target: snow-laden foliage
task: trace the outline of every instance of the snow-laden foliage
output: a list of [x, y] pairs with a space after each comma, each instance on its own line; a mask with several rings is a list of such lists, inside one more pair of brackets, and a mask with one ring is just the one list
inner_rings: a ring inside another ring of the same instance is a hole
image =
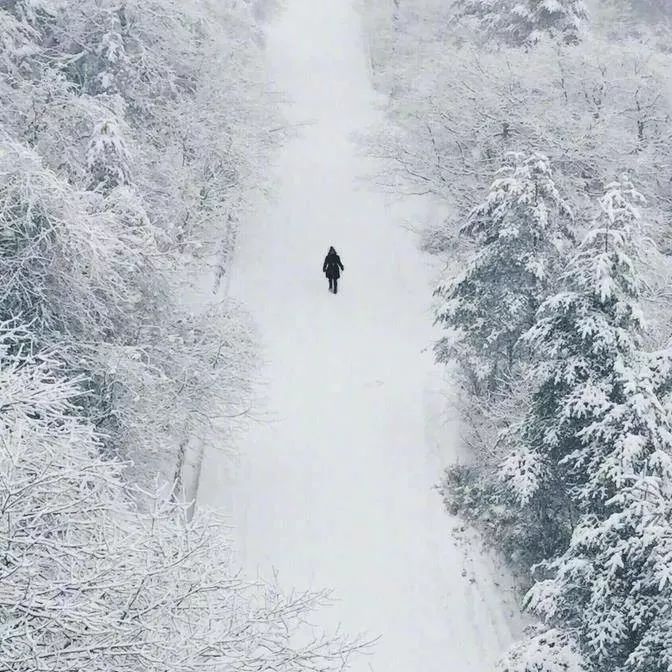
[[567, 43], [574, 43], [578, 41], [589, 18], [586, 3], [582, 0], [531, 0], [521, 20], [526, 27], [527, 36], [525, 41], [534, 43], [542, 39], [545, 33], [555, 37], [559, 37]]
[[661, 364], [667, 374], [671, 354], [645, 355], [641, 350], [642, 315], [639, 306], [641, 283], [637, 268], [643, 239], [637, 204], [643, 199], [628, 182], [610, 184], [601, 202], [601, 213], [566, 273], [563, 291], [548, 299], [539, 311], [538, 321], [526, 336], [538, 351], [540, 385], [531, 411], [520, 432], [524, 458], [516, 453], [503, 470], [503, 479], [515, 474], [511, 484], [521, 505], [548, 510], [550, 501], [566, 501], [556, 515], [572, 531], [569, 545], [562, 554], [542, 564], [538, 571], [545, 576], [528, 593], [527, 604], [550, 624], [568, 624], [593, 669], [613, 669], [643, 672], [669, 669], [669, 605], [672, 598], [669, 567], [672, 556], [672, 416], [660, 394]]
[[[110, 443], [136, 463], [147, 465], [146, 476], [163, 464], [172, 477], [176, 452], [170, 448], [187, 428], [175, 407], [200, 413], [203, 421], [233, 404], [237, 397], [242, 405], [246, 388], [241, 371], [250, 366], [249, 337], [234, 307], [224, 307], [226, 316], [215, 328], [212, 316], [190, 317], [169, 304], [157, 267], [159, 252], [149, 220], [129, 211], [124, 192], [117, 191], [107, 211], [101, 211], [100, 202], [88, 192], [75, 189], [46, 168], [32, 150], [7, 142], [0, 153], [0, 197], [3, 201], [0, 270], [5, 281], [0, 306], [3, 319], [18, 318], [31, 325], [31, 333], [40, 342], [59, 346], [74, 371], [87, 375], [90, 394], [85, 404], [89, 414], [110, 433]], [[133, 357], [135, 377], [126, 379], [119, 375], [127, 359]], [[210, 340], [206, 348], [217, 352], [206, 357], [201, 336], [193, 341], [191, 334], [209, 332]], [[133, 450], [121, 446], [134, 426], [139, 430], [128, 441]], [[218, 411], [206, 412], [225, 397], [229, 401]], [[135, 382], [137, 377], [153, 384], [139, 390]], [[136, 387], [132, 396], [121, 392]], [[220, 375], [212, 389], [213, 374]], [[168, 422], [163, 413], [172, 409]], [[149, 316], [153, 323], [141, 324]], [[155, 423], [150, 432], [149, 418]]]
[[252, 344], [246, 319], [236, 305], [223, 305], [184, 310], [180, 294], [190, 295], [189, 281], [212, 284], [226, 272], [240, 215], [250, 192], [259, 185], [262, 158], [269, 144], [266, 128], [274, 113], [262, 76], [259, 32], [248, 3], [231, 0], [223, 3], [117, 0], [50, 1], [14, 0], [0, 6], [0, 245], [0, 317], [31, 323], [31, 334], [41, 345], [58, 348], [74, 375], [82, 375], [88, 392], [80, 407], [106, 434], [105, 452], [128, 458], [138, 479], [151, 481], [157, 471], [168, 480], [178, 473], [186, 436], [212, 437], [225, 416], [237, 416], [245, 410]]
[[544, 632], [535, 635], [528, 640], [515, 645], [507, 652], [506, 656], [499, 661], [495, 672], [586, 672], [587, 668], [577, 645], [566, 632], [555, 629], [550, 629]]
[[240, 307], [231, 302], [224, 302], [199, 315], [177, 310], [158, 325], [144, 325], [139, 329], [137, 345], [99, 344], [85, 354], [106, 375], [88, 382], [91, 391], [109, 401], [100, 410], [95, 422], [102, 430], [121, 441], [116, 451], [133, 465], [129, 467], [135, 481], [142, 481], [143, 474], [153, 473], [158, 467], [161, 473], [179, 483], [186, 450], [193, 445], [216, 445], [223, 450], [235, 419], [247, 414], [251, 390], [250, 371], [254, 368], [256, 351], [252, 336], [253, 331]]
[[226, 542], [227, 530], [220, 521], [193, 511], [183, 500], [194, 493], [182, 485], [184, 464], [210, 443], [226, 449], [236, 418], [246, 414], [254, 355], [252, 330], [240, 306], [220, 298], [209, 306], [206, 295], [227, 271], [239, 220], [251, 192], [259, 187], [275, 111], [263, 78], [260, 32], [246, 0], [8, 0], [0, 3], [0, 442], [0, 667], [19, 672], [58, 670], [189, 672], [214, 670], [317, 672], [341, 669], [359, 645], [340, 637], [327, 637], [309, 625], [310, 611], [324, 603], [324, 594], [281, 594], [275, 586], [246, 582], [239, 574]]
[[160, 300], [161, 289], [151, 284], [158, 249], [151, 225], [147, 221], [133, 227], [89, 192], [74, 187], [47, 166], [32, 148], [0, 136], [0, 276], [2, 280], [0, 299], [1, 319], [19, 318], [32, 325], [33, 333], [46, 342], [100, 341], [110, 334], [126, 334], [128, 327], [128, 316], [150, 308], [149, 304]]
[[[252, 186], [248, 179], [257, 176], [270, 114], [259, 73], [259, 38], [247, 3], [229, 2], [213, 4], [156, 0], [151, 2], [86, 0], [78, 3], [55, 3], [32, 13], [20, 1], [3, 10], [3, 18], [24, 31], [12, 40], [28, 40], [17, 55], [7, 50], [6, 59], [20, 62], [20, 77], [13, 76], [4, 83], [12, 92], [0, 118], [17, 136], [33, 145], [61, 173], [87, 188], [100, 177], [91, 173], [101, 153], [113, 152], [106, 170], [128, 182], [129, 170], [122, 164], [132, 162], [131, 176], [154, 222], [167, 233], [184, 241], [211, 236], [210, 224], [237, 216], [243, 193]], [[27, 17], [22, 24], [16, 17]]]
[[0, 569], [0, 655], [4, 668], [19, 672], [35, 672], [71, 669], [125, 672], [200, 672], [230, 669], [251, 672], [266, 668], [290, 672], [339, 670], [358, 645], [343, 638], [329, 638], [304, 627], [311, 611], [325, 599], [319, 594], [282, 595], [274, 586], [248, 583], [238, 574], [226, 541], [227, 531], [219, 520], [199, 513], [191, 521], [165, 490], [144, 492], [152, 505], [141, 513], [128, 501], [128, 488], [121, 479], [120, 464], [101, 458], [100, 438], [92, 426], [77, 416], [79, 386], [62, 378], [56, 353], [29, 354], [25, 333], [4, 323], [0, 340], [0, 517], [2, 565]]
[[460, 232], [476, 241], [474, 255], [457, 277], [451, 278], [435, 291], [440, 300], [437, 312], [437, 321], [454, 334], [442, 339], [436, 346], [437, 360], [447, 362], [456, 358], [477, 388], [492, 389], [510, 377], [516, 360], [515, 351], [521, 334], [530, 327], [539, 304], [556, 274], [564, 243], [571, 234], [568, 227], [572, 215], [556, 187], [548, 159], [542, 155], [534, 154], [530, 156], [512, 155], [509, 164], [500, 170], [485, 201], [473, 211]]
[[459, 17], [472, 19], [476, 24], [477, 29], [488, 37], [499, 39], [515, 45], [528, 45], [536, 43], [546, 36], [550, 36], [571, 44], [578, 42], [588, 18], [588, 12], [584, 0], [458, 0], [455, 4]]
[[528, 606], [548, 623], [569, 622], [594, 670], [614, 669], [632, 672], [661, 672], [669, 669], [672, 662], [669, 606], [672, 599], [671, 577], [672, 549], [672, 427], [669, 410], [664, 408], [646, 371], [624, 371], [618, 381], [627, 400], [611, 404], [581, 434], [581, 447], [567, 459], [569, 468], [585, 470], [586, 476], [577, 480], [586, 482], [576, 486], [575, 505], [580, 514], [568, 548], [559, 558], [544, 564], [543, 571], [552, 575], [534, 586], [527, 598]]
[[[539, 362], [536, 366], [539, 386], [535, 393], [530, 414], [521, 430], [524, 448], [508, 458], [503, 471], [504, 479], [509, 477], [517, 498], [523, 506], [539, 495], [546, 502], [546, 488], [555, 483], [572, 483], [589, 466], [581, 456], [582, 433], [621, 391], [622, 373], [630, 366], [637, 366], [641, 344], [642, 316], [639, 301], [642, 281], [637, 268], [637, 259], [641, 256], [642, 234], [637, 205], [643, 198], [629, 183], [610, 184], [600, 203], [601, 212], [561, 279], [563, 290], [549, 297], [541, 306], [535, 324], [524, 337], [535, 351]], [[576, 474], [571, 474], [569, 452], [577, 458]]]

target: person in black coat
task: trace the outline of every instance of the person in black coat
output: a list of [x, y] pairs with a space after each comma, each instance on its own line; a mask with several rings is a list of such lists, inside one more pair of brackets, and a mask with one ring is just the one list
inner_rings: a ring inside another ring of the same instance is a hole
[[326, 275], [329, 281], [329, 290], [336, 294], [338, 286], [338, 280], [340, 277], [340, 271], [344, 270], [344, 266], [341, 262], [340, 258], [332, 245], [324, 261], [323, 267], [323, 271]]

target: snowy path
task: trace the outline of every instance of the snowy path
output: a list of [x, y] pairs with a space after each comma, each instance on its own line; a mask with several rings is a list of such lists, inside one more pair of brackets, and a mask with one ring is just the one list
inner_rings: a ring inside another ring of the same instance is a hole
[[[267, 576], [276, 568], [283, 586], [332, 588], [338, 600], [328, 616], [349, 631], [383, 635], [372, 656], [357, 662], [355, 669], [379, 672], [481, 672], [489, 669], [518, 626], [509, 595], [500, 594], [495, 566], [477, 550], [459, 547], [450, 534], [454, 525], [433, 488], [453, 448], [445, 439], [439, 455], [436, 410], [440, 376], [425, 348], [432, 342], [430, 271], [412, 236], [392, 221], [382, 197], [364, 188], [360, 180], [369, 168], [350, 135], [380, 121], [370, 83], [359, 17], [351, 0], [290, 0], [268, 31], [269, 57], [275, 80], [291, 101], [285, 113], [298, 130], [279, 155], [275, 197], [243, 231], [229, 293], [248, 305], [258, 323], [264, 345], [267, 421], [254, 425], [240, 441], [241, 462], [237, 478], [231, 478], [231, 464], [217, 453], [206, 454], [199, 502], [231, 510], [246, 568]], [[329, 294], [320, 266], [330, 243], [336, 246], [346, 267], [339, 296]]]

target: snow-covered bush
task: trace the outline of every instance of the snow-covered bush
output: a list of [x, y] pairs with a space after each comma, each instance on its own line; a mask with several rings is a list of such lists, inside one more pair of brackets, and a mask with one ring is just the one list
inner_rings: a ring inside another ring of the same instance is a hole
[[558, 549], [557, 540], [549, 539], [545, 536], [546, 530], [541, 526], [531, 526], [529, 520], [520, 518], [515, 507], [511, 506], [508, 495], [497, 476], [497, 463], [493, 456], [489, 459], [480, 459], [472, 466], [460, 465], [447, 469], [440, 488], [447, 510], [452, 514], [459, 516], [481, 532], [483, 536], [504, 558], [514, 577], [519, 590], [523, 592], [531, 587], [530, 568], [542, 558]]

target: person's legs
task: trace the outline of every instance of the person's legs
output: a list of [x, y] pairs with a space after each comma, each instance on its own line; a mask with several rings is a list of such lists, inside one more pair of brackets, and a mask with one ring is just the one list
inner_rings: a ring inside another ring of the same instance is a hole
[[334, 278], [333, 283], [333, 290], [334, 294], [336, 294], [338, 290], [337, 291], [338, 283], [338, 279], [336, 278]]
[[329, 291], [333, 291], [334, 284], [334, 280], [332, 277], [328, 277], [329, 285]]

